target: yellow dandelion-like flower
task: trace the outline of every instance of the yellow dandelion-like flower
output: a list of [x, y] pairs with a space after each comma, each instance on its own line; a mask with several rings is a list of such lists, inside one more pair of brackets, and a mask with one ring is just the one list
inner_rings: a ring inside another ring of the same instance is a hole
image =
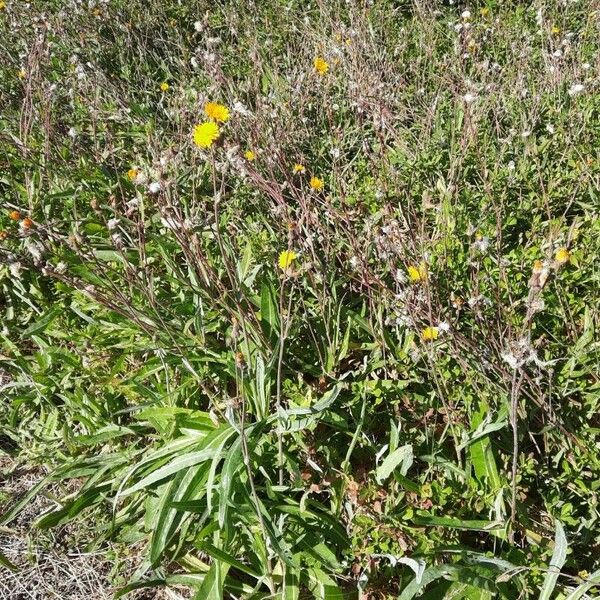
[[314, 60], [314, 67], [316, 72], [320, 75], [324, 75], [328, 72], [329, 68], [329, 66], [327, 62], [321, 57], [316, 57]]
[[319, 191], [323, 190], [324, 186], [324, 181], [316, 176], [312, 176], [310, 180], [310, 186], [313, 190], [318, 191]]
[[252, 150], [248, 150], [244, 153], [244, 157], [249, 161], [253, 161], [256, 159], [256, 155]]
[[220, 128], [215, 122], [209, 121], [196, 125], [193, 131], [193, 140], [196, 145], [202, 148], [209, 148], [218, 138], [220, 134]]
[[562, 247], [558, 249], [557, 249], [554, 256], [555, 260], [558, 264], [565, 264], [569, 262], [570, 260], [570, 253], [566, 247]]
[[279, 267], [283, 270], [287, 270], [292, 265], [293, 261], [297, 258], [297, 254], [293, 251], [287, 250], [280, 253], [278, 261]]
[[160, 85], [160, 89], [162, 92], [166, 92], [168, 91], [170, 87], [168, 83], [166, 82], [162, 82]]
[[205, 113], [209, 118], [221, 123], [228, 121], [230, 117], [230, 113], [228, 108], [221, 104], [212, 102], [208, 102], [203, 109]]
[[416, 283], [424, 281], [427, 279], [427, 267], [425, 263], [421, 263], [417, 266], [413, 265], [408, 266], [407, 270], [409, 278], [411, 282]]
[[480, 13], [482, 17], [486, 17], [489, 15], [490, 11], [491, 10], [487, 7], [485, 7], [480, 10]]
[[20, 79], [24, 79], [26, 76], [26, 72], [24, 69], [20, 69], [17, 73], [17, 75]]
[[556, 35], [560, 33], [561, 29], [557, 25], [553, 25], [551, 29], [552, 34]]
[[2, 0], [0, 0], [0, 10], [4, 10], [6, 7], [6, 2], [5, 2]]
[[293, 167], [293, 173], [296, 174], [303, 173], [307, 170], [306, 169], [302, 164], [296, 163]]
[[127, 176], [130, 180], [131, 181], [135, 181], [137, 178], [139, 174], [139, 170], [138, 169], [134, 167], [135, 168], [130, 168], [127, 172]]
[[423, 329], [422, 334], [422, 339], [425, 341], [433, 341], [437, 339], [439, 335], [439, 331], [438, 327], [428, 326]]

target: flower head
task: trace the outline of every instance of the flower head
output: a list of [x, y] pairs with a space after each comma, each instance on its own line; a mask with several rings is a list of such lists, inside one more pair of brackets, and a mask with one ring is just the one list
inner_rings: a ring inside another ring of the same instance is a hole
[[245, 159], [251, 162], [252, 160], [253, 162], [256, 158], [256, 154], [251, 150], [247, 150], [244, 154]]
[[160, 85], [160, 89], [162, 92], [166, 92], [168, 91], [170, 87], [168, 83], [166, 82], [162, 82]]
[[297, 257], [296, 252], [289, 250], [287, 250], [280, 253], [278, 261], [279, 267], [284, 271], [288, 269]]
[[307, 170], [306, 169], [302, 164], [296, 163], [293, 167], [293, 173], [296, 174], [303, 173]]
[[417, 266], [413, 265], [408, 266], [407, 270], [410, 281], [414, 283], [422, 282], [427, 280], [427, 265], [423, 262]]
[[568, 92], [569, 96], [574, 97], [580, 94], [585, 91], [585, 87], [583, 84], [579, 83], [575, 83], [569, 88]]
[[316, 176], [312, 176], [310, 180], [310, 186], [313, 190], [318, 191], [319, 191], [323, 190], [324, 186], [324, 181]]
[[557, 25], [553, 25], [551, 29], [551, 33], [555, 35], [559, 34], [561, 30]]
[[329, 68], [329, 66], [327, 62], [321, 57], [316, 57], [314, 60], [314, 67], [316, 72], [320, 75], [324, 75], [328, 72]]
[[21, 225], [23, 229], [28, 229], [32, 228], [34, 224], [33, 220], [28, 217], [27, 217], [22, 220]]
[[226, 122], [230, 118], [230, 114], [229, 109], [225, 106], [221, 104], [212, 102], [207, 102], [204, 108], [204, 111], [207, 116], [215, 121], [222, 123]]
[[570, 254], [569, 250], [565, 247], [561, 247], [556, 250], [554, 257], [556, 262], [561, 265], [568, 263], [570, 260]]
[[11, 220], [15, 221], [19, 221], [21, 217], [21, 216], [20, 212], [16, 210], [11, 210], [8, 215]]
[[193, 140], [196, 145], [202, 148], [209, 148], [218, 138], [220, 134], [220, 127], [214, 122], [210, 121], [195, 125], [193, 132]]
[[17, 73], [17, 75], [20, 79], [24, 79], [26, 76], [26, 72], [24, 69], [20, 69]]
[[439, 329], [438, 327], [428, 326], [423, 329], [422, 334], [422, 339], [425, 341], [433, 341], [437, 339], [439, 334]]
[[127, 171], [127, 177], [128, 177], [130, 181], [134, 181], [138, 178], [139, 174], [139, 170], [137, 168], [133, 167]]

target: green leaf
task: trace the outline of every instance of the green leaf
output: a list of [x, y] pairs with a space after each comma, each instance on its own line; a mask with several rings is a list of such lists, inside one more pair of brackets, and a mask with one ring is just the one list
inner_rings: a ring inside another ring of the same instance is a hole
[[554, 549], [550, 563], [544, 581], [540, 594], [539, 600], [549, 600], [553, 591], [562, 567], [565, 563], [567, 552], [567, 541], [562, 523], [557, 519], [555, 519], [555, 534]]
[[271, 285], [263, 281], [261, 288], [261, 300], [260, 304], [261, 310], [261, 324], [263, 331], [273, 346], [279, 338], [279, 318], [277, 304], [275, 300], [275, 294]]
[[215, 561], [211, 566], [209, 571], [205, 577], [199, 590], [194, 597], [194, 600], [223, 600], [223, 589], [224, 577], [230, 565], [220, 563], [219, 561]]
[[398, 448], [389, 454], [382, 463], [376, 470], [376, 479], [379, 484], [382, 484], [393, 472], [400, 465], [400, 474], [405, 477], [413, 462], [413, 450], [412, 445], [405, 445]]
[[11, 571], [16, 572], [19, 570], [17, 566], [12, 563], [1, 551], [0, 554], [0, 565], [7, 569]]
[[425, 516], [415, 515], [412, 520], [416, 525], [425, 526], [436, 526], [467, 530], [489, 531], [500, 530], [504, 530], [505, 523], [497, 521], [477, 520], [464, 520], [446, 517]]
[[65, 311], [62, 307], [55, 307], [45, 313], [41, 318], [31, 325], [21, 333], [21, 337], [29, 337], [37, 333], [43, 332], [58, 315]]

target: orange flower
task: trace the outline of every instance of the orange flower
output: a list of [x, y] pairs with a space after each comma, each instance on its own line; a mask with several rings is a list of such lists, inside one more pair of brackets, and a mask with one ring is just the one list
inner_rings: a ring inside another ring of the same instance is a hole
[[14, 221], [19, 221], [21, 217], [21, 215], [19, 211], [18, 210], [14, 210], [9, 212], [9, 218]]
[[21, 224], [24, 229], [28, 229], [32, 228], [34, 224], [33, 220], [28, 217], [25, 217], [21, 223]]

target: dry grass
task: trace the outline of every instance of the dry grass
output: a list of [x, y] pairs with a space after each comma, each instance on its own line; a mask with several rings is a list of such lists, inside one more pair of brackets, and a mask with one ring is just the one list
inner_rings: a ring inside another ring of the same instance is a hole
[[[0, 566], [0, 600], [111, 600], [117, 588], [113, 583], [114, 578], [129, 579], [142, 558], [136, 548], [116, 564], [108, 558], [115, 548], [103, 548], [88, 552], [83, 548], [90, 540], [85, 538], [85, 530], [80, 523], [71, 524], [51, 532], [40, 531], [32, 526], [35, 521], [54, 504], [46, 494], [40, 494], [6, 527], [0, 528], [0, 551], [20, 570], [13, 572]], [[0, 500], [2, 505], [10, 505], [36, 485], [45, 475], [42, 469], [21, 469], [8, 457], [0, 457]], [[129, 600], [182, 600], [190, 597], [185, 590], [166, 589], [136, 590], [125, 597]]]

